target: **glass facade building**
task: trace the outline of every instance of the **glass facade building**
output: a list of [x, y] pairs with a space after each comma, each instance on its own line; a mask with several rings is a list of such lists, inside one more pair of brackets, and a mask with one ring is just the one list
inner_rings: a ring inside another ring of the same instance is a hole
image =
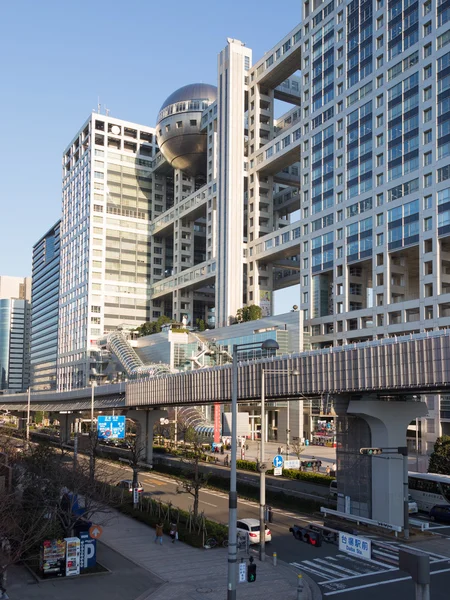
[[60, 269], [60, 220], [33, 246], [32, 280], [31, 348], [30, 353], [31, 386], [34, 391], [56, 390], [56, 383], [57, 348], [58, 338], [58, 317]]
[[8, 390], [12, 392], [18, 392], [25, 391], [29, 386], [30, 374], [29, 355], [30, 337], [30, 295], [31, 279], [25, 278], [0, 276], [0, 390]]

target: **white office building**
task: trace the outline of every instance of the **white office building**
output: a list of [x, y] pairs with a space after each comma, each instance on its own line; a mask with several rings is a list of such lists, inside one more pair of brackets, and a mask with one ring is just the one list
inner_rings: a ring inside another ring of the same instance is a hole
[[[274, 293], [298, 284], [299, 349], [328, 347], [450, 327], [450, 9], [442, 2], [401, 0], [302, 2], [302, 22], [255, 62], [250, 48], [231, 38], [218, 57], [217, 91], [211, 85], [197, 84], [181, 87], [163, 102], [154, 130], [94, 113], [64, 153], [64, 197], [62, 231], [62, 267], [60, 355], [60, 387], [85, 384], [93, 365], [96, 338], [124, 322], [130, 326], [165, 315], [194, 326], [201, 320], [216, 328], [229, 325], [242, 305], [259, 304], [265, 317], [273, 314]], [[447, 397], [429, 396], [429, 416], [421, 421], [421, 437], [425, 451], [439, 433], [450, 431], [450, 402]]]

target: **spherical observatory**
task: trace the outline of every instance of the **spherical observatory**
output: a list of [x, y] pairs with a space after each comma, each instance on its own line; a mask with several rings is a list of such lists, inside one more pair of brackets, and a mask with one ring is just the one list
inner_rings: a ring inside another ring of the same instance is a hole
[[207, 134], [206, 129], [201, 132], [201, 119], [202, 111], [215, 101], [217, 97], [217, 87], [199, 82], [182, 87], [170, 95], [163, 104], [158, 115], [156, 136], [160, 151], [173, 168], [180, 169], [190, 176], [195, 177], [206, 174]]

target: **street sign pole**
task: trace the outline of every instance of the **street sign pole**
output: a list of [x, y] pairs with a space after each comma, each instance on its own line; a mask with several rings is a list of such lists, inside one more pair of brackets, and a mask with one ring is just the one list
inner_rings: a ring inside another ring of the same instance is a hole
[[265, 370], [263, 367], [261, 370], [261, 432], [260, 455], [260, 505], [259, 509], [260, 529], [260, 549], [259, 558], [261, 562], [265, 562], [265, 518], [264, 520], [265, 512], [265, 498], [266, 494], [265, 485], [266, 485], [265, 478], [265, 472], [266, 468], [265, 461], [265, 434], [266, 436], [265, 427]]

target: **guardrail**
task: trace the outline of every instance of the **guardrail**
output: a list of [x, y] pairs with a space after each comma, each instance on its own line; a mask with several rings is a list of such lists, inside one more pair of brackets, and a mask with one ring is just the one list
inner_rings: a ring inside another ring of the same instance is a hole
[[396, 538], [399, 531], [400, 533], [403, 529], [403, 527], [381, 522], [356, 515], [349, 514], [339, 511], [331, 509], [325, 507], [321, 507], [320, 510], [326, 517], [329, 514], [337, 516], [345, 519], [351, 521], [358, 523], [356, 524], [362, 523], [390, 530], [395, 532]]
[[429, 522], [422, 521], [410, 518], [409, 520], [409, 524], [414, 527], [419, 528], [420, 528], [421, 531], [424, 531], [429, 529]]

